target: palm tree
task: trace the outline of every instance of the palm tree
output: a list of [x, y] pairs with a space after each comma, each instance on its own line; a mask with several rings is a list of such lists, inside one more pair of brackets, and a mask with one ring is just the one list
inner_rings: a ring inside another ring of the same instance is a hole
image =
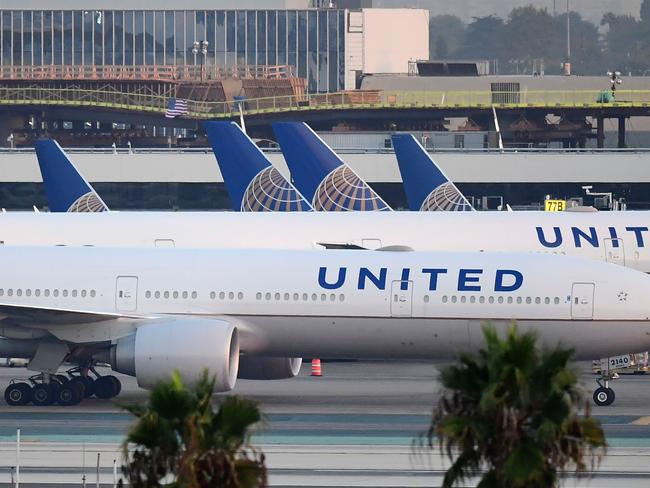
[[441, 370], [441, 382], [444, 389], [425, 438], [430, 448], [436, 441], [452, 463], [444, 478], [443, 487], [450, 487], [470, 477], [483, 475], [479, 488], [547, 488], [557, 486], [562, 473], [574, 467], [580, 475], [585, 472], [590, 459], [592, 468], [598, 463], [606, 448], [605, 437], [599, 423], [591, 416], [589, 403], [578, 387], [576, 374], [567, 366], [573, 351], [558, 347], [552, 350], [539, 350], [533, 333], [519, 334], [514, 323], [503, 340], [491, 326], [484, 329], [485, 344], [476, 357], [468, 354], [462, 355], [458, 364]]
[[[153, 389], [146, 405], [132, 405], [123, 407], [137, 418], [123, 445], [124, 456], [127, 461], [123, 471], [131, 486], [137, 488], [150, 488], [163, 486], [196, 488], [213, 487], [232, 487], [249, 488], [266, 486], [266, 472], [263, 454], [249, 444], [249, 431], [251, 426], [261, 420], [261, 414], [256, 404], [246, 399], [236, 396], [226, 398], [215, 412], [212, 404], [215, 379], [209, 379], [207, 370], [193, 389], [186, 388], [177, 372], [169, 382], [162, 382]], [[131, 453], [129, 447], [135, 447]]]

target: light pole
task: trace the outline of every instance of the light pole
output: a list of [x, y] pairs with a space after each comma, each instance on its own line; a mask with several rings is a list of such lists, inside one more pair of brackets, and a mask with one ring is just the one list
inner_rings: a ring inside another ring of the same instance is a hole
[[203, 81], [203, 75], [204, 65], [203, 61], [207, 54], [208, 50], [209, 43], [208, 41], [200, 40], [193, 43], [192, 53], [193, 53], [195, 57], [196, 62], [196, 55], [200, 53], [200, 80]]
[[608, 70], [607, 74], [610, 79], [612, 96], [615, 97], [615, 92], [617, 88], [617, 84], [618, 85], [622, 84], [622, 80], [620, 77], [621, 73], [618, 71], [613, 72], [609, 71]]

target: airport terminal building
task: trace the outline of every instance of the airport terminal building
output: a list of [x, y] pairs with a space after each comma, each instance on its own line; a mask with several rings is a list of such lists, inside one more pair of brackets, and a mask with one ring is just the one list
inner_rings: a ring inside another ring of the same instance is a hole
[[[378, 72], [407, 72], [409, 60], [428, 58], [428, 11], [415, 9], [374, 9], [310, 8], [315, 5], [307, 0], [213, 1], [191, 1], [192, 10], [179, 10], [180, 3], [162, 0], [156, 2], [124, 1], [35, 0], [27, 2], [4, 0], [0, 6], [0, 67], [34, 66], [180, 66], [204, 64], [208, 66], [291, 66], [297, 76], [306, 79], [309, 92], [332, 92], [354, 88], [356, 73], [369, 69]], [[208, 41], [207, 54], [192, 52], [195, 41]], [[393, 35], [386, 36], [387, 28]]]

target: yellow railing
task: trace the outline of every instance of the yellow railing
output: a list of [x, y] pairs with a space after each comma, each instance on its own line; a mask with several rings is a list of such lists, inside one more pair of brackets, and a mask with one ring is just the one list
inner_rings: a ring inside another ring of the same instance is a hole
[[[202, 119], [230, 117], [239, 110], [238, 103], [242, 103], [246, 114], [342, 109], [425, 108], [452, 109], [457, 108], [488, 108], [493, 106], [502, 109], [534, 107], [594, 108], [607, 107], [650, 107], [650, 90], [618, 90], [613, 102], [607, 97], [608, 93], [594, 90], [578, 91], [524, 91], [518, 92], [456, 91], [402, 92], [367, 91], [354, 91], [323, 94], [310, 94], [249, 99], [241, 101], [200, 101], [188, 99], [188, 117]], [[56, 89], [33, 87], [0, 87], [0, 105], [57, 105], [100, 108], [155, 113], [165, 113], [169, 97], [146, 93], [114, 91], [109, 88], [101, 90], [90, 90], [74, 88]]]

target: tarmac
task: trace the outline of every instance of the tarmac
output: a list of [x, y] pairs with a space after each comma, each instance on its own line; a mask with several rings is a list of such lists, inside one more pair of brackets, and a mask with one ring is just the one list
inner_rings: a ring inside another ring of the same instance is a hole
[[[428, 363], [360, 362], [324, 362], [324, 377], [310, 377], [307, 363], [297, 378], [278, 381], [238, 381], [234, 392], [258, 401], [265, 421], [255, 429], [251, 442], [265, 453], [271, 486], [305, 487], [439, 486], [448, 463], [436, 447], [429, 449], [421, 445], [439, 389], [436, 366]], [[98, 455], [100, 486], [113, 486], [115, 460], [117, 479], [121, 476], [122, 442], [133, 420], [120, 405], [146, 400], [147, 392], [138, 388], [134, 378], [120, 376], [124, 390], [118, 399], [111, 401], [89, 399], [75, 407], [9, 407], [2, 401], [0, 405], [0, 488], [16, 482], [16, 429], [21, 428], [20, 469], [20, 486], [82, 486], [83, 476], [87, 486], [96, 486]], [[604, 487], [623, 482], [629, 487], [647, 487], [650, 483], [650, 379], [649, 375], [624, 375], [610, 385], [616, 390], [616, 402], [610, 407], [592, 407], [604, 427], [610, 447], [600, 466], [585, 479], [568, 476], [564, 486]], [[25, 369], [0, 368], [0, 384], [6, 384], [11, 377], [28, 377]], [[590, 364], [578, 364], [585, 389], [595, 388], [595, 377], [589, 371]], [[475, 480], [469, 480], [466, 486], [475, 486]]]

